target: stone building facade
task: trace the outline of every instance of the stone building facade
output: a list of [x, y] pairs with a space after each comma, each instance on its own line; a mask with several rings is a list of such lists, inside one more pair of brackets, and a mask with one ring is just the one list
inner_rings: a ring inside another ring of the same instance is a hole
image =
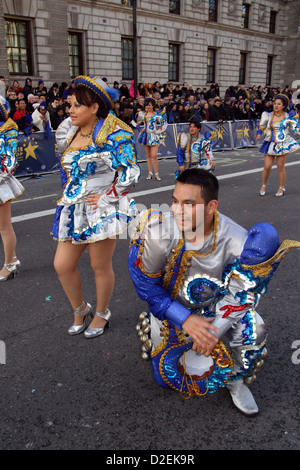
[[[137, 12], [136, 22], [137, 40], [137, 72], [138, 82], [182, 83], [186, 82], [194, 87], [209, 87], [211, 82], [217, 82], [223, 92], [229, 85], [237, 85], [242, 82], [247, 86], [266, 84], [282, 88], [300, 79], [300, 0], [221, 0], [214, 2], [207, 0], [183, 0], [179, 1], [159, 0], [136, 0]], [[16, 79], [23, 85], [27, 76], [32, 77], [34, 85], [41, 77], [49, 88], [55, 82], [70, 82], [74, 71], [89, 75], [106, 76], [111, 86], [114, 80], [131, 84], [131, 68], [125, 69], [132, 59], [133, 13], [132, 0], [112, 0], [108, 1], [92, 0], [0, 0], [0, 74], [10, 81]], [[24, 64], [13, 70], [13, 53], [7, 38], [7, 24], [15, 25], [19, 22], [24, 23], [27, 29], [26, 44], [16, 60], [22, 60], [22, 54], [30, 59], [30, 70]], [[70, 50], [73, 39], [76, 44], [73, 59], [78, 65], [70, 71]]]

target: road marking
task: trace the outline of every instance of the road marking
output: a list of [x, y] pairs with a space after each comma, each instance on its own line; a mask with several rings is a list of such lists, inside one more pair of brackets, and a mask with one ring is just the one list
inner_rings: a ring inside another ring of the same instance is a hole
[[57, 193], [53, 194], [52, 194], [40, 196], [32, 198], [22, 199], [17, 199], [12, 202], [13, 204], [27, 202], [42, 199], [55, 196], [56, 197], [58, 198], [59, 196], [59, 194]]
[[[56, 208], [52, 209], [26, 214], [19, 216], [12, 217], [12, 223], [21, 222], [28, 220], [42, 217], [55, 214]], [[171, 190], [174, 188], [175, 184], [167, 186], [141, 191], [135, 192], [131, 194], [132, 198], [136, 198], [142, 196]], [[248, 170], [222, 175], [217, 175], [218, 180], [222, 180], [251, 174], [261, 172], [264, 168], [255, 168], [257, 169]], [[294, 162], [290, 162], [285, 164], [286, 167], [295, 165], [300, 164], [300, 161], [296, 161]], [[276, 166], [273, 166], [272, 169], [276, 168]]]

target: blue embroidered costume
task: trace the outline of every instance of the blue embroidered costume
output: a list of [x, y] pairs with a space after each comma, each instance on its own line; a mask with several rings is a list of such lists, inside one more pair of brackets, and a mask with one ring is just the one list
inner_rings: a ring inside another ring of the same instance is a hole
[[139, 135], [138, 142], [144, 145], [152, 146], [161, 144], [165, 138], [163, 134], [167, 127], [167, 116], [164, 108], [163, 110], [157, 113], [152, 116], [148, 116], [146, 117], [144, 112], [139, 113], [138, 118], [138, 129], [142, 121], [145, 127], [144, 128]]
[[289, 118], [289, 116], [286, 112], [283, 121], [274, 122], [274, 113], [263, 112], [261, 118], [259, 128], [257, 135], [265, 134], [263, 143], [260, 149], [260, 153], [267, 155], [278, 156], [294, 152], [300, 148], [298, 142], [289, 134], [289, 130], [296, 130], [296, 132], [300, 133], [299, 121], [294, 118]]
[[14, 121], [8, 117], [9, 107], [8, 103], [4, 98], [0, 97], [0, 205], [14, 199], [23, 193], [24, 189], [22, 185], [13, 175], [17, 166], [17, 159], [16, 155], [18, 140], [18, 127]]
[[[141, 316], [137, 329], [141, 337], [143, 354], [145, 360], [150, 352], [154, 378], [159, 385], [179, 391], [185, 397], [213, 392], [226, 384], [246, 378], [250, 382], [263, 362], [262, 358], [266, 355], [266, 335], [264, 322], [256, 311], [260, 296], [266, 292], [268, 284], [280, 261], [291, 246], [300, 246], [298, 242], [285, 241], [279, 246], [277, 231], [270, 224], [258, 224], [248, 232], [227, 217], [216, 211], [213, 231], [200, 247], [196, 247], [185, 240], [175, 222], [172, 214], [151, 210], [143, 214], [129, 253], [129, 272], [139, 296], [148, 303], [149, 313], [144, 312]], [[192, 350], [192, 339], [186, 335], [181, 326], [191, 313], [214, 319], [213, 323], [220, 331], [217, 336], [220, 340], [210, 358], [202, 356]]]
[[177, 147], [176, 151], [177, 161], [178, 165], [181, 166], [185, 165], [185, 168], [199, 167], [207, 170], [208, 171], [213, 171], [211, 163], [214, 159], [212, 149], [212, 144], [210, 141], [210, 132], [205, 132], [204, 136], [199, 135], [194, 137], [189, 133], [180, 133], [177, 140]]
[[[136, 150], [132, 131], [127, 125], [112, 114], [108, 114], [107, 118], [99, 120], [95, 126], [89, 142], [84, 148], [72, 148], [72, 140], [79, 128], [73, 126], [70, 118], [62, 122], [56, 132], [58, 151], [61, 156], [61, 172], [63, 188], [63, 194], [57, 204], [57, 208], [52, 227], [52, 234], [54, 238], [60, 241], [70, 240], [74, 243], [90, 243], [118, 235], [127, 229], [128, 225], [136, 215], [135, 203], [127, 197], [133, 184], [138, 181], [140, 170], [136, 160]], [[86, 203], [87, 196], [93, 194], [101, 194], [96, 210]]]

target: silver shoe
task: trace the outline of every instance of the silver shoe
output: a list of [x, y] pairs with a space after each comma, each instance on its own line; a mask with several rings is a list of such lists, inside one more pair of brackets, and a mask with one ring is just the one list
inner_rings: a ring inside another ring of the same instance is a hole
[[16, 275], [18, 271], [17, 266], [16, 267], [15, 263], [7, 263], [9, 264], [4, 264], [4, 266], [9, 272], [10, 273], [6, 276], [0, 276], [0, 282], [2, 282], [6, 281], [11, 278], [16, 277]]
[[111, 315], [111, 311], [107, 308], [105, 312], [96, 312], [95, 315], [108, 321], [107, 322], [102, 328], [89, 328], [84, 332], [84, 336], [89, 339], [92, 338], [102, 335], [104, 333], [105, 327], [109, 327], [109, 322]]
[[[83, 332], [87, 327], [86, 321], [89, 314], [93, 314], [91, 312], [91, 305], [88, 303], [83, 302], [83, 304], [74, 310], [75, 314], [84, 316], [84, 320], [82, 325], [77, 325], [73, 324], [68, 330], [68, 334], [71, 335], [77, 335]], [[80, 311], [80, 310], [84, 304], [86, 304], [86, 308], [84, 310]]]
[[260, 196], [264, 196], [266, 192], [266, 184], [265, 186], [264, 184], [260, 187], [265, 189], [261, 189], [260, 192]]
[[274, 195], [277, 197], [279, 197], [284, 196], [285, 192], [285, 187], [279, 187], [279, 188], [276, 194]]
[[15, 265], [17, 269], [17, 273], [19, 273], [19, 268], [21, 265], [21, 263], [19, 259], [15, 256], [13, 259], [12, 264], [14, 264]]
[[225, 386], [229, 391], [234, 404], [241, 412], [248, 416], [253, 416], [258, 414], [259, 410], [257, 405], [251, 392], [248, 387], [244, 383], [242, 378], [241, 380], [230, 382]]

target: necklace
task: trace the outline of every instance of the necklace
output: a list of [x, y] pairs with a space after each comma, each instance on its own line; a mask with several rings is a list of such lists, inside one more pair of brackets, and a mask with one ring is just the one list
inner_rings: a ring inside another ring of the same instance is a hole
[[80, 136], [84, 138], [89, 138], [91, 136], [92, 132], [91, 130], [88, 134], [83, 134], [80, 130]]

